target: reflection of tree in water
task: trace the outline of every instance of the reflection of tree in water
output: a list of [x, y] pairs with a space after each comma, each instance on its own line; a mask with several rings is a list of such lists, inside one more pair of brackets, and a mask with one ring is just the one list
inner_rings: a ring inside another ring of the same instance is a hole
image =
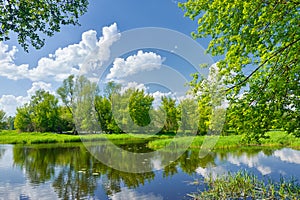
[[[63, 145], [40, 145], [27, 147], [15, 145], [13, 149], [14, 157], [14, 163], [26, 171], [27, 176], [31, 183], [38, 184], [43, 183], [49, 180], [53, 180], [52, 185], [55, 191], [61, 199], [74, 199], [91, 198], [95, 196], [95, 191], [97, 188], [97, 184], [101, 184], [108, 197], [121, 191], [121, 188], [125, 186], [132, 189], [151, 181], [155, 178], [155, 173], [151, 171], [142, 173], [130, 173], [116, 170], [105, 165], [91, 155], [83, 145], [77, 144], [67, 144]], [[156, 156], [153, 160], [158, 160], [162, 163], [170, 163], [164, 167], [163, 177], [171, 176], [179, 172], [179, 167], [184, 172], [188, 174], [193, 174], [199, 167], [204, 168], [215, 165], [214, 161], [216, 154], [212, 152], [203, 158], [199, 157], [199, 150], [189, 150], [185, 152], [177, 159], [171, 162], [168, 160], [177, 152], [174, 148], [174, 151], [164, 152]], [[120, 144], [125, 149], [129, 149], [132, 151], [137, 151], [141, 148], [139, 144], [130, 145]], [[122, 165], [130, 167], [129, 163], [134, 163], [136, 160], [126, 160]], [[145, 163], [151, 167], [153, 167], [150, 161]], [[109, 153], [105, 147], [102, 153]], [[147, 152], [147, 149], [141, 149], [141, 152]], [[124, 157], [130, 159], [130, 157]]]
[[63, 146], [59, 145], [49, 146], [50, 145], [26, 147], [16, 145], [13, 149], [14, 157], [14, 163], [21, 168], [25, 169], [27, 176], [31, 183], [38, 184], [43, 183], [51, 179], [54, 179], [52, 185], [60, 199], [81, 199], [87, 197], [93, 197], [97, 186], [97, 180], [101, 179], [104, 189], [108, 195], [110, 195], [120, 191], [121, 184], [125, 184], [128, 188], [135, 188], [147, 181], [153, 180], [155, 175], [153, 172], [141, 173], [128, 173], [119, 171], [108, 167], [97, 160], [88, 153], [83, 145], [78, 145], [73, 146], [69, 145]]
[[94, 192], [96, 188], [97, 184], [96, 181], [96, 177], [92, 176], [91, 172], [88, 171], [84, 173], [79, 173], [71, 166], [67, 166], [69, 167], [63, 167], [63, 168], [59, 173], [59, 174], [55, 179], [52, 185], [60, 198], [63, 199], [82, 199], [83, 197], [94, 196]]
[[0, 160], [4, 154], [6, 150], [7, 149], [1, 148], [0, 149]]
[[[199, 167], [205, 168], [208, 166], [215, 166], [214, 157], [215, 159], [215, 154], [212, 152], [204, 157], [200, 159], [199, 152], [200, 154], [200, 149], [191, 149], [193, 150], [188, 150], [183, 153], [176, 161], [172, 162], [167, 166], [164, 169], [164, 177], [171, 176], [178, 173], [178, 169], [177, 168], [179, 167], [186, 173], [190, 175], [196, 172], [196, 169]], [[167, 153], [164, 153], [164, 159], [168, 159], [168, 157], [169, 157]], [[169, 152], [170, 154], [175, 152]]]
[[223, 149], [219, 151], [216, 152], [216, 153], [220, 159], [220, 160], [225, 161], [223, 160], [228, 160], [229, 156], [233, 156], [240, 157], [246, 155], [248, 158], [255, 157], [261, 152], [263, 152], [265, 155], [270, 156], [273, 154], [276, 149], [267, 147], [257, 147], [253, 146], [255, 147], [236, 148], [228, 149]]

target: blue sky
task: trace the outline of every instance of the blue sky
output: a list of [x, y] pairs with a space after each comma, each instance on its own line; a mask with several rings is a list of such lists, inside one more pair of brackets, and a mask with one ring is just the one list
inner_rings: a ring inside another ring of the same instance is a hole
[[[79, 66], [73, 66], [73, 68], [64, 69], [64, 67], [72, 67], [72, 63], [78, 64], [80, 56], [71, 54], [78, 51], [83, 51], [83, 56], [88, 54], [87, 46], [91, 45], [94, 46], [93, 42], [97, 43], [95, 39], [112, 37], [122, 32], [138, 28], [149, 27], [159, 27], [168, 29], [178, 31], [190, 37], [190, 33], [197, 29], [197, 22], [184, 17], [184, 12], [177, 6], [177, 2], [172, 0], [91, 0], [89, 5], [88, 12], [80, 18], [81, 26], [66, 26], [62, 27], [61, 31], [50, 38], [46, 38], [46, 44], [41, 50], [29, 49], [29, 53], [25, 53], [17, 42], [14, 34], [11, 34], [11, 40], [1, 43], [0, 44], [0, 108], [6, 111], [8, 115], [13, 115], [16, 107], [21, 105], [30, 99], [30, 96], [38, 89], [44, 89], [54, 93], [67, 73], [78, 73], [77, 68], [80, 72]], [[142, 68], [138, 69], [137, 63], [145, 62], [144, 71], [151, 69], [155, 69], [159, 66], [164, 64], [179, 69], [180, 73], [185, 75], [194, 71], [180, 66], [186, 64], [184, 60], [180, 59], [171, 52], [165, 52], [160, 50], [150, 49], [139, 49], [143, 51], [138, 55], [138, 50], [132, 52], [122, 56], [115, 65], [116, 70], [123, 71], [135, 69], [141, 72]], [[196, 40], [202, 46], [206, 48], [209, 41], [208, 39]], [[67, 58], [70, 58], [67, 62], [57, 60]], [[103, 27], [106, 27], [106, 36], [104, 37]], [[142, 88], [145, 87], [139, 83], [134, 83]], [[106, 47], [102, 47], [101, 51], [105, 51]], [[60, 67], [51, 67], [60, 64]], [[197, 54], [197, 52], [189, 52], [192, 54]], [[108, 46], [106, 51], [112, 46]], [[174, 49], [178, 48], [175, 44]], [[72, 57], [75, 61], [70, 60]], [[54, 57], [49, 54], [55, 55]]]

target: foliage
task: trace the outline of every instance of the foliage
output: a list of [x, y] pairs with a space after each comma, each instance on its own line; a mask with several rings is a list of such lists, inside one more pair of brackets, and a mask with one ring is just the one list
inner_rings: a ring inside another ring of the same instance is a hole
[[[217, 143], [211, 148], [215, 150], [218, 149], [223, 149], [238, 148], [255, 146], [266, 147], [288, 147], [296, 149], [300, 149], [300, 139], [292, 135], [282, 131], [271, 131], [266, 133], [266, 138], [260, 140], [260, 145], [253, 141], [250, 143], [245, 143], [243, 140], [243, 135], [239, 135], [221, 136], [217, 139]], [[155, 150], [158, 149], [163, 148], [167, 145], [169, 145], [172, 141], [172, 145], [177, 148], [175, 149], [184, 148], [189, 144], [191, 139], [190, 136], [183, 136], [185, 137], [167, 138], [160, 138], [149, 142], [147, 146]], [[200, 149], [206, 137], [217, 137], [215, 136], [194, 136], [192, 143], [188, 146], [192, 149]]]
[[139, 126], [143, 126], [142, 127], [147, 125], [150, 124], [151, 120], [149, 113], [152, 108], [152, 103], [154, 99], [151, 95], [147, 94], [145, 94], [144, 90], [135, 90], [130, 97], [129, 102], [129, 109], [130, 115], [133, 120], [133, 122]]
[[80, 76], [76, 78], [76, 79], [74, 87], [74, 97], [72, 106], [73, 112], [73, 116], [77, 131], [84, 133], [94, 133], [100, 130], [98, 124], [95, 110], [94, 106], [94, 102], [97, 91], [97, 86], [95, 82], [91, 82], [89, 79], [84, 76]]
[[68, 124], [72, 126], [72, 130], [73, 134], [76, 134], [77, 133], [75, 123], [73, 120], [74, 118], [73, 108], [75, 96], [74, 97], [75, 87], [75, 77], [74, 75], [70, 75], [69, 77], [64, 80], [62, 86], [59, 87], [56, 91], [64, 105], [64, 106], [68, 109], [63, 111], [63, 115], [62, 118], [64, 122], [62, 123], [68, 123], [64, 125], [68, 125]]
[[41, 33], [47, 36], [53, 36], [54, 33], [60, 31], [61, 25], [66, 25], [70, 24], [75, 25], [79, 25], [78, 20], [79, 16], [84, 14], [87, 10], [88, 2], [87, 0], [80, 0], [62, 1], [58, 0], [36, 1], [14, 0], [4, 0], [0, 2], [0, 25], [1, 23], [0, 32], [0, 41], [6, 40], [10, 40], [10, 32], [14, 32], [17, 33], [18, 41], [25, 51], [27, 51], [30, 44], [37, 49], [40, 49], [45, 43], [44, 39], [39, 38]]
[[111, 108], [111, 102], [105, 97], [103, 97], [99, 95], [98, 94], [95, 98], [95, 108], [97, 116], [97, 118], [100, 124], [101, 130], [102, 131], [106, 133], [111, 133], [113, 130], [110, 129], [111, 125], [109, 124], [113, 123], [112, 113]]
[[43, 90], [40, 90], [36, 91], [35, 95], [31, 97], [31, 101], [30, 103], [32, 108], [32, 112], [31, 117], [35, 132], [36, 131], [44, 132], [51, 131], [56, 131], [58, 127], [59, 121], [59, 114], [58, 99], [53, 95]]
[[172, 97], [162, 97], [162, 104], [161, 109], [165, 111], [166, 113], [166, 120], [163, 129], [163, 131], [168, 132], [172, 132], [176, 133], [179, 127], [179, 122], [178, 124], [179, 118], [179, 113], [176, 106], [176, 100], [171, 98]]
[[25, 104], [23, 107], [17, 108], [17, 112], [14, 124], [16, 128], [22, 131], [38, 131], [42, 132], [51, 131], [58, 131], [60, 122], [59, 114], [58, 99], [53, 95], [43, 90], [37, 90], [35, 95], [31, 97], [31, 100], [29, 104]]
[[[264, 135], [264, 134], [271, 126], [283, 128], [289, 132], [299, 130], [300, 112], [299, 98], [300, 94], [300, 78], [299, 74], [300, 70], [300, 61], [298, 57], [300, 46], [300, 37], [299, 20], [300, 16], [299, 7], [299, 2], [295, 1], [278, 1], [274, 0], [262, 2], [258, 0], [246, 1], [228, 1], [218, 0], [208, 1], [189, 0], [178, 5], [187, 12], [184, 14], [194, 20], [198, 20], [198, 26], [197, 31], [193, 33], [194, 38], [200, 38], [210, 36], [212, 40], [209, 45], [207, 51], [214, 56], [220, 55], [224, 55], [224, 59], [220, 60], [218, 64], [220, 74], [223, 78], [224, 84], [228, 86], [227, 93], [227, 97], [231, 101], [236, 118], [241, 116], [240, 120], [236, 121], [234, 126], [237, 131], [247, 133], [249, 138], [256, 140]], [[243, 93], [243, 98], [239, 99], [240, 93]], [[251, 127], [245, 125], [251, 124]]]
[[196, 199], [249, 199], [247, 198], [254, 199], [296, 199], [300, 198], [300, 185], [293, 179], [289, 181], [282, 178], [279, 182], [268, 181], [267, 185], [263, 180], [260, 180], [255, 176], [244, 171], [240, 171], [235, 174], [228, 173], [230, 174], [221, 177], [215, 178], [211, 176], [203, 181], [209, 187], [204, 191], [199, 194], [189, 195]]
[[32, 122], [31, 115], [31, 106], [30, 108], [29, 104], [26, 104], [21, 107], [17, 108], [17, 112], [15, 118], [14, 124], [15, 128], [23, 132], [27, 132], [35, 130], [34, 129]]
[[0, 110], [0, 130], [4, 129], [6, 124], [5, 122], [6, 118], [6, 113], [2, 110]]

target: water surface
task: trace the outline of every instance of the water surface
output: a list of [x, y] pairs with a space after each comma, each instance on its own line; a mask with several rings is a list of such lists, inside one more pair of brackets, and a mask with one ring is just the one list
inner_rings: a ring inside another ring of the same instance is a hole
[[[277, 181], [283, 176], [288, 177], [293, 177], [300, 180], [300, 151], [285, 148], [281, 149], [262, 149], [252, 148], [228, 150], [217, 152], [213, 152], [203, 158], [199, 158], [199, 151], [195, 150], [185, 152], [181, 157], [162, 168], [161, 164], [168, 154], [158, 155], [143, 164], [152, 167], [152, 171], [141, 173], [129, 173], [116, 170], [109, 167], [103, 164], [89, 153], [84, 145], [78, 144], [55, 145], [33, 145], [29, 146], [15, 145], [0, 145], [0, 199], [120, 199], [147, 199], [151, 200], [172, 199], [189, 199], [188, 194], [204, 188], [200, 181], [204, 178], [210, 175], [217, 176], [230, 172], [235, 172], [242, 169], [248, 170], [261, 178], [270, 178]], [[152, 150], [146, 148], [143, 143], [134, 143], [119, 145], [124, 149], [137, 152], [147, 152]], [[123, 165], [127, 165], [135, 161], [129, 161]]]

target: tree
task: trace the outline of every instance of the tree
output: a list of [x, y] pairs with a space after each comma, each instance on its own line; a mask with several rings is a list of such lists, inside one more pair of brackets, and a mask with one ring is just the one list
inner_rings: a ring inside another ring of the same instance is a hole
[[[69, 123], [71, 123], [73, 135], [74, 134], [78, 131], [76, 131], [76, 127], [73, 118], [74, 120], [74, 116], [73, 109], [74, 102], [75, 96], [74, 98], [75, 86], [75, 79], [74, 75], [70, 75], [68, 78], [63, 81], [63, 85], [57, 89], [57, 93], [65, 106], [67, 110], [64, 110], [63, 114], [64, 113], [65, 113], [63, 119], [67, 120], [64, 122]], [[70, 115], [72, 116], [69, 116]], [[67, 122], [68, 121], [70, 122]]]
[[2, 110], [0, 110], [0, 130], [4, 129], [6, 125], [6, 113]]
[[76, 125], [76, 130], [81, 132], [82, 133], [89, 133], [93, 132], [94, 133], [98, 131], [99, 131], [99, 125], [97, 119], [94, 103], [95, 97], [97, 93], [97, 84], [94, 82], [92, 82], [84, 76], [80, 76], [76, 78], [76, 79], [74, 87], [74, 98], [72, 106], [73, 118]]
[[166, 96], [162, 97], [162, 104], [161, 109], [165, 111], [166, 113], [166, 120], [164, 126], [163, 131], [168, 132], [176, 133], [179, 127], [178, 118], [178, 111], [176, 107], [176, 100], [171, 98], [172, 97], [164, 97]]
[[60, 128], [60, 116], [58, 103], [58, 99], [53, 95], [43, 90], [38, 90], [31, 98], [30, 104], [26, 104], [22, 107], [17, 108], [17, 112], [14, 123], [15, 128], [21, 131], [38, 131], [42, 132], [51, 131], [58, 131]]
[[109, 100], [105, 97], [103, 97], [99, 95], [98, 94], [95, 98], [95, 108], [98, 120], [101, 127], [101, 131], [108, 133], [112, 131], [112, 130], [109, 129], [110, 125], [112, 122], [112, 115], [111, 104]]
[[61, 25], [66, 25], [70, 24], [75, 25], [79, 25], [78, 20], [79, 16], [84, 14], [87, 10], [88, 4], [88, 0], [72, 0], [66, 1], [56, 0], [38, 1], [16, 0], [5, 0], [0, 2], [0, 41], [6, 40], [10, 40], [10, 32], [16, 32], [18, 39], [18, 41], [25, 51], [27, 51], [30, 44], [37, 49], [40, 49], [45, 43], [44, 39], [40, 39], [40, 33], [44, 34], [47, 36], [53, 36], [54, 33], [60, 31]]
[[22, 107], [17, 108], [17, 112], [15, 118], [14, 124], [15, 128], [19, 130], [20, 131], [25, 132], [29, 132], [34, 130], [31, 117], [32, 110], [29, 104], [26, 104]]
[[150, 124], [151, 120], [149, 113], [152, 108], [152, 103], [154, 99], [151, 95], [147, 94], [145, 94], [144, 90], [135, 90], [130, 97], [129, 102], [129, 109], [130, 115], [132, 119], [135, 124], [142, 127], [146, 126]]
[[35, 131], [45, 132], [48, 131], [57, 131], [59, 128], [59, 123], [60, 121], [59, 116], [59, 112], [58, 99], [53, 95], [43, 90], [38, 90], [31, 98], [30, 106], [32, 107], [32, 111], [31, 116], [32, 121]]
[[[300, 21], [299, 2], [291, 0], [281, 1], [274, 0], [268, 1], [250, 0], [252, 1], [228, 1], [218, 0], [208, 1], [189, 0], [178, 5], [186, 11], [185, 16], [189, 17], [193, 20], [198, 19], [198, 26], [197, 31], [192, 34], [194, 38], [211, 37], [211, 41], [208, 47], [207, 51], [214, 56], [221, 55], [225, 57], [219, 61], [218, 66], [220, 73], [224, 77], [224, 82], [228, 87], [227, 92], [227, 96], [231, 103], [244, 104], [242, 111], [238, 114], [244, 114], [243, 123], [235, 123], [240, 128], [246, 123], [256, 123], [256, 129], [267, 129], [269, 126], [258, 124], [256, 122], [262, 121], [266, 116], [267, 110], [276, 110], [277, 115], [276, 119], [282, 119], [281, 126], [290, 132], [299, 130], [299, 118], [300, 114], [299, 99], [300, 93], [299, 89], [300, 85], [300, 61], [298, 57], [300, 46]], [[256, 135], [254, 129], [244, 129], [248, 135]], [[251, 117], [255, 108], [256, 116], [258, 117]], [[242, 103], [240, 101], [239, 96], [243, 93]], [[258, 135], [263, 136], [263, 132], [259, 131]]]

